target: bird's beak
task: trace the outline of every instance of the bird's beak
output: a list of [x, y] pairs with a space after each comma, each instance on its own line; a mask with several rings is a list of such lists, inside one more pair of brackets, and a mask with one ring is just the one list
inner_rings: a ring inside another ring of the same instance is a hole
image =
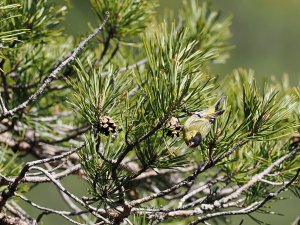
[[192, 141], [188, 143], [188, 147], [192, 147], [194, 144], [194, 142]]

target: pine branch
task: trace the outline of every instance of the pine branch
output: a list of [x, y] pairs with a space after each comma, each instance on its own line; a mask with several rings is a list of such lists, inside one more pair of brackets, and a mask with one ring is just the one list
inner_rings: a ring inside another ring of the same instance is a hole
[[214, 213], [208, 215], [203, 217], [199, 217], [196, 221], [190, 223], [189, 225], [195, 225], [212, 218], [224, 216], [229, 215], [237, 215], [250, 214], [250, 213], [255, 211], [260, 208], [266, 203], [272, 199], [276, 197], [283, 191], [291, 185], [292, 185], [294, 181], [298, 178], [300, 171], [300, 170], [297, 170], [297, 172], [295, 176], [286, 184], [284, 185], [279, 189], [276, 192], [268, 194], [268, 195], [264, 200], [252, 203], [251, 205], [240, 210], [235, 211], [231, 211]]
[[77, 55], [82, 51], [89, 41], [99, 33], [103, 28], [107, 22], [109, 17], [108, 13], [104, 21], [99, 27], [94, 30], [92, 34], [91, 34], [78, 45], [67, 58], [58, 65], [50, 74], [44, 81], [40, 88], [25, 101], [21, 104], [12, 109], [5, 112], [0, 115], [0, 121], [4, 119], [5, 118], [10, 117], [14, 115], [18, 112], [24, 109], [30, 104], [36, 100], [39, 96], [43, 94], [50, 83], [56, 79], [58, 75], [61, 71], [63, 69], [67, 66], [73, 61], [74, 61]]
[[47, 163], [59, 160], [64, 158], [68, 156], [81, 149], [83, 147], [81, 146], [77, 148], [75, 148], [75, 149], [63, 154], [59, 155], [60, 156], [55, 156], [51, 158], [41, 159], [43, 160], [38, 160], [26, 163], [22, 170], [21, 170], [19, 174], [9, 186], [6, 190], [2, 192], [0, 200], [0, 211], [4, 206], [8, 199], [12, 197], [14, 195], [17, 188], [22, 181], [22, 180], [26, 175], [29, 170], [33, 167], [40, 164]]
[[84, 225], [80, 223], [79, 223], [74, 220], [69, 218], [68, 216], [79, 216], [82, 214], [88, 213], [88, 211], [72, 212], [64, 211], [60, 211], [56, 210], [41, 206], [31, 201], [25, 197], [21, 195], [16, 193], [15, 195], [21, 199], [35, 208], [36, 208], [43, 211], [43, 213], [38, 216], [36, 220], [38, 222], [39, 222], [44, 214], [50, 214], [50, 213], [59, 215], [63, 217], [69, 221], [74, 224], [80, 225]]

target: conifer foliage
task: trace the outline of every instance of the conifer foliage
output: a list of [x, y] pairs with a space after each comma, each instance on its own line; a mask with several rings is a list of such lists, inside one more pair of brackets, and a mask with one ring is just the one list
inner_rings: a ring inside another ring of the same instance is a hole
[[[63, 34], [61, 23], [65, 17], [69, 4], [65, 1], [35, 0], [3, 0], [0, 4], [0, 156], [0, 224], [39, 224], [50, 214], [55, 214], [73, 224], [193, 224], [226, 222], [235, 215], [248, 215], [258, 223], [260, 218], [255, 218], [250, 214], [255, 211], [274, 215], [269, 208], [270, 201], [280, 200], [280, 193], [289, 188], [299, 199], [300, 140], [300, 91], [299, 87], [290, 87], [287, 79], [282, 81], [270, 80], [258, 86], [254, 71], [240, 68], [217, 79], [208, 67], [215, 63], [226, 63], [230, 48], [229, 43], [231, 18], [220, 19], [220, 13], [213, 10], [210, 5], [193, 0], [185, 1], [179, 15], [171, 21], [158, 22], [155, 18], [157, 1], [129, 0], [114, 1], [108, 0], [89, 0], [100, 25], [79, 39]], [[189, 148], [183, 140], [182, 130], [186, 119], [195, 113], [213, 105], [223, 93], [227, 98], [223, 106], [224, 113], [213, 121], [211, 130], [196, 148]], [[62, 198], [56, 200], [67, 203], [67, 210], [34, 202], [28, 197], [37, 185], [55, 185]], [[60, 181], [75, 174], [78, 178], [75, 185], [89, 186], [83, 196], [76, 195]], [[40, 212], [37, 216], [28, 213], [32, 207]]]

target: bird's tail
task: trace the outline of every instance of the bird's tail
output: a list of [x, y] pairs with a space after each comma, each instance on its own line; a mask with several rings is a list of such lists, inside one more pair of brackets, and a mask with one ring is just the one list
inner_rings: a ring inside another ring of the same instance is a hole
[[227, 97], [223, 94], [222, 94], [216, 103], [212, 106], [210, 111], [212, 112], [210, 114], [209, 112], [209, 117], [212, 118], [212, 119], [217, 117], [223, 114], [225, 110], [223, 109], [221, 109], [221, 107], [223, 104], [226, 98]]
[[221, 107], [226, 97], [224, 94], [222, 94], [216, 103], [212, 106], [207, 109], [197, 112], [193, 113], [195, 114], [202, 118], [204, 117], [208, 119], [212, 119], [212, 120], [217, 117], [223, 114], [225, 110], [221, 109]]
[[226, 98], [226, 97], [223, 92], [222, 94], [216, 103], [215, 103], [214, 107], [216, 112], [220, 110], [220, 108], [224, 102]]

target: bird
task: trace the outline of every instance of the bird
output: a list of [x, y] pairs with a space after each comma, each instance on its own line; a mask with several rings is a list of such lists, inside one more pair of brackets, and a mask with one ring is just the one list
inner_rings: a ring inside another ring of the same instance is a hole
[[220, 108], [226, 97], [223, 93], [216, 103], [212, 106], [206, 109], [202, 110], [198, 112], [194, 112], [186, 121], [183, 127], [183, 134], [184, 140], [188, 147], [194, 148], [198, 146], [201, 142], [207, 135], [209, 133], [212, 126], [216, 118], [223, 114], [225, 110], [221, 109]]

